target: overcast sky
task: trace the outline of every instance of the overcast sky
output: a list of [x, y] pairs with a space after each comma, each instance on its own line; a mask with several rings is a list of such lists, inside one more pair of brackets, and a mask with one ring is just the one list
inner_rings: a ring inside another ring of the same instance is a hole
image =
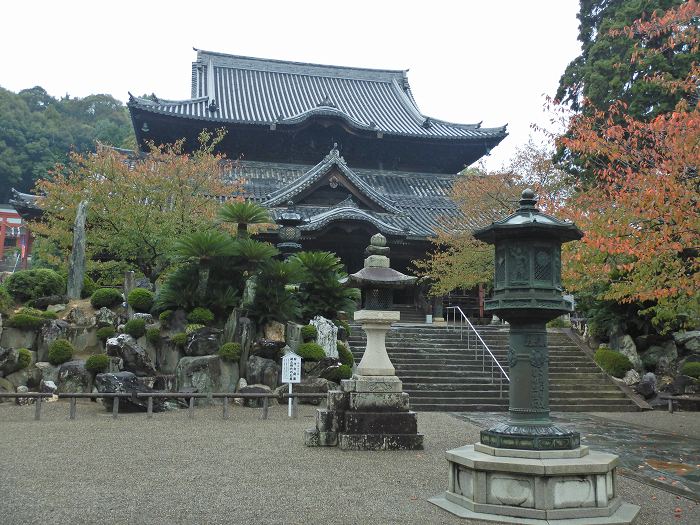
[[515, 146], [527, 142], [531, 122], [546, 123], [542, 108], [545, 94], [553, 95], [566, 65], [579, 54], [577, 0], [469, 0], [359, 1], [223, 1], [195, 2], [140, 0], [64, 1], [18, 0], [4, 3], [0, 28], [0, 86], [13, 91], [40, 85], [54, 96], [106, 93], [126, 102], [129, 91], [137, 95], [153, 92], [162, 98], [181, 99], [190, 97], [191, 63], [195, 58], [194, 48], [240, 55], [327, 64], [390, 69], [409, 69], [408, 78], [420, 109], [425, 115], [458, 123], [483, 122], [484, 127], [507, 124], [510, 136], [493, 152], [486, 165], [493, 169], [506, 160]]

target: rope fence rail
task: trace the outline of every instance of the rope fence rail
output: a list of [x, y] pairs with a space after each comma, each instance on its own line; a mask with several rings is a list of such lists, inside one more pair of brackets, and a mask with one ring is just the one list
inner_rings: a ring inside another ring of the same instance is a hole
[[[69, 399], [69, 420], [75, 420], [77, 413], [77, 400], [86, 398], [93, 399], [147, 399], [146, 415], [149, 419], [153, 417], [153, 399], [187, 399], [189, 418], [194, 418], [195, 406], [195, 399], [222, 399], [222, 419], [230, 418], [229, 399], [262, 399], [261, 419], [268, 419], [270, 399], [284, 399], [293, 398], [292, 418], [298, 417], [298, 405], [299, 399], [320, 399], [328, 397], [326, 393], [284, 393], [280, 395], [260, 393], [226, 393], [164, 392], [100, 393], [96, 392], [92, 393], [81, 392], [52, 394], [48, 393], [28, 392], [24, 393], [0, 393], [0, 398], [21, 399], [36, 399], [36, 405], [34, 419], [40, 421], [43, 399], [56, 396], [60, 399]], [[119, 412], [119, 402], [112, 402], [112, 417], [117, 419]]]

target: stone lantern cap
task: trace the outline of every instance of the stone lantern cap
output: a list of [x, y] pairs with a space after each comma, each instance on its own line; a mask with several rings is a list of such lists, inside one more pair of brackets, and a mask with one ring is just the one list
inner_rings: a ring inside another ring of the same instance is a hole
[[530, 236], [545, 238], [557, 238], [561, 243], [581, 239], [584, 233], [571, 221], [563, 221], [552, 216], [541, 212], [536, 206], [537, 199], [533, 190], [528, 188], [523, 191], [519, 202], [520, 206], [516, 212], [503, 219], [496, 221], [484, 228], [478, 229], [473, 232], [474, 239], [494, 245], [500, 238]]
[[409, 276], [390, 268], [389, 249], [386, 245], [386, 239], [383, 235], [378, 233], [371, 237], [370, 245], [366, 250], [368, 256], [365, 260], [363, 269], [349, 276], [350, 281], [361, 288], [401, 288], [412, 284], [416, 281], [417, 277]]
[[280, 213], [276, 219], [276, 223], [282, 226], [298, 226], [309, 221], [303, 218], [301, 214], [295, 209], [293, 201], [289, 201], [287, 209]]

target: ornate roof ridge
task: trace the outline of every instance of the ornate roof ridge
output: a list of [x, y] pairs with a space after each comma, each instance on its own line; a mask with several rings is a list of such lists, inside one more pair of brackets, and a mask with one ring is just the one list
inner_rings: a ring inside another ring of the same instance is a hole
[[399, 211], [392, 202], [376, 192], [372, 187], [363, 180], [349, 168], [345, 160], [340, 154], [336, 142], [334, 146], [321, 162], [317, 164], [289, 186], [270, 195], [270, 198], [263, 203], [268, 207], [276, 206], [287, 201], [312, 185], [326, 174], [332, 166], [337, 166], [355, 187], [371, 200], [387, 211], [393, 213], [399, 213]]

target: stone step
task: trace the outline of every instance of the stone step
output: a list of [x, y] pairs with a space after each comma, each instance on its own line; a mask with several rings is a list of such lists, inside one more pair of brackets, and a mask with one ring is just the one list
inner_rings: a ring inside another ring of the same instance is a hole
[[[434, 390], [428, 391], [405, 388], [404, 391], [410, 395], [412, 401], [424, 398], [442, 398], [479, 399], [484, 398], [499, 397], [499, 391], [483, 390], [472, 390], [468, 391], [462, 390]], [[580, 391], [550, 391], [550, 402], [556, 402], [567, 399], [581, 399], [582, 395]], [[595, 399], [613, 399], [620, 400], [627, 399], [623, 392], [618, 391], [616, 392], [610, 391], [595, 392]], [[503, 389], [503, 397], [508, 397], [507, 390]], [[594, 397], [589, 394], [588, 398]]]

